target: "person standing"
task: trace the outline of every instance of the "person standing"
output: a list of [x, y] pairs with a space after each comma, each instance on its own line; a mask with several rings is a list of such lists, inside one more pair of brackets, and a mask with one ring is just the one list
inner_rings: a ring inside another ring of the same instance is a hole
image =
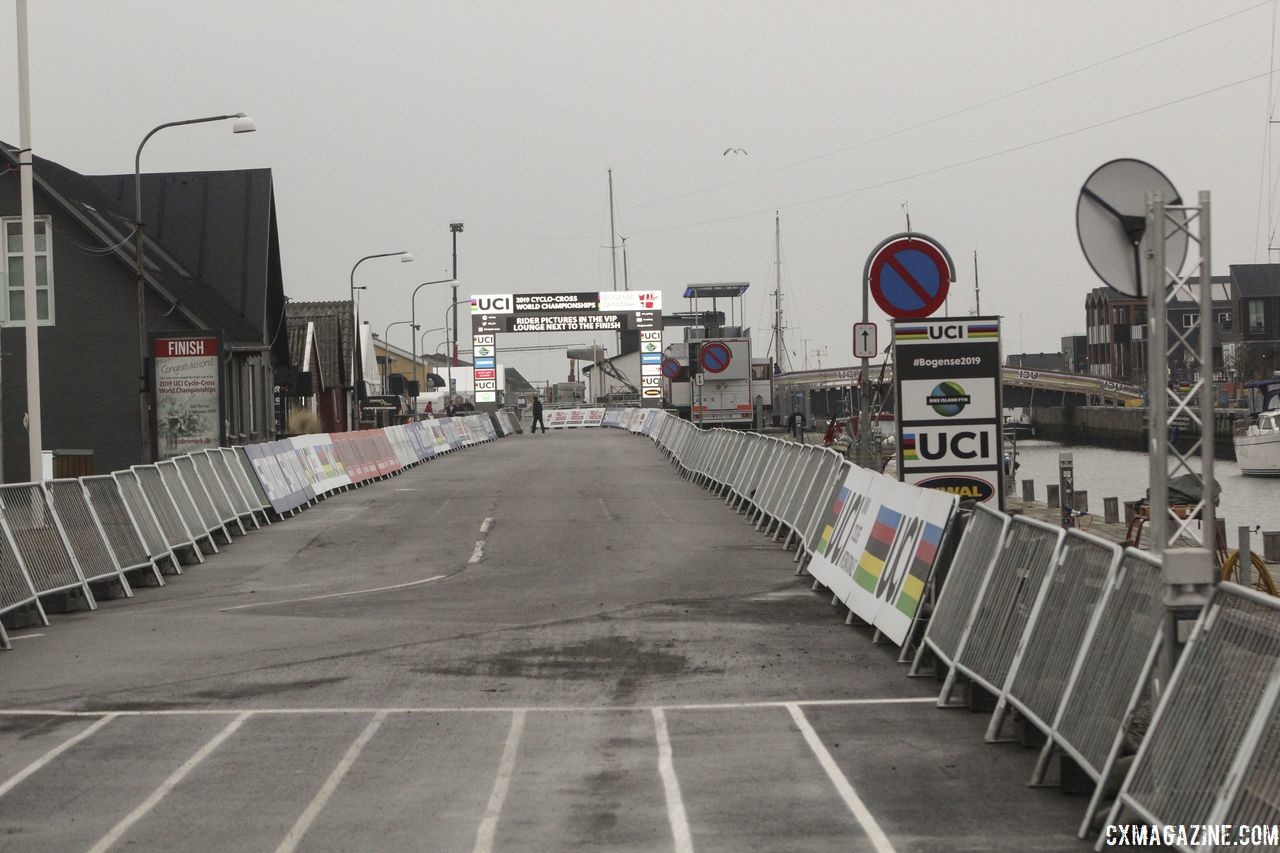
[[800, 404], [796, 403], [793, 408], [793, 412], [789, 415], [787, 424], [789, 433], [794, 437], [796, 441], [802, 444], [804, 443], [804, 430], [807, 425], [807, 417], [801, 410]]
[[539, 397], [535, 395], [532, 402], [532, 420], [531, 433], [536, 433], [539, 425], [541, 425], [543, 434], [547, 431], [543, 419], [543, 406]]

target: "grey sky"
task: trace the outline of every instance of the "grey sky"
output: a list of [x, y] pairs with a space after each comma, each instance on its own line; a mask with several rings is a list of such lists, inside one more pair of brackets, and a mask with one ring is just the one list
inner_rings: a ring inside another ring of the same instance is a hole
[[[1083, 294], [1098, 283], [1079, 252], [1073, 222], [1076, 192], [1090, 170], [1116, 156], [1138, 156], [1163, 168], [1186, 198], [1213, 191], [1214, 269], [1266, 259], [1267, 219], [1280, 213], [1268, 190], [1280, 165], [1266, 163], [1275, 5], [1254, 0], [1115, 2], [695, 2], [239, 2], [37, 0], [30, 2], [33, 138], [35, 152], [83, 173], [128, 173], [141, 135], [163, 121], [242, 110], [255, 117], [260, 132], [240, 137], [217, 125], [165, 131], [146, 146], [145, 171], [270, 167], [275, 175], [286, 291], [294, 299], [345, 299], [349, 269], [361, 255], [408, 248], [417, 263], [369, 262], [360, 268], [364, 311], [380, 335], [387, 322], [406, 318], [413, 284], [448, 275], [451, 219], [466, 221], [459, 245], [462, 294], [610, 289], [606, 169], [613, 166], [620, 233], [627, 236], [632, 288], [662, 288], [669, 311], [688, 282], [748, 280], [747, 317], [761, 349], [769, 338], [774, 208], [781, 208], [788, 342], [798, 368], [808, 339], [809, 365], [851, 363], [849, 326], [860, 310], [860, 275], [866, 255], [880, 239], [903, 228], [902, 202], [909, 201], [913, 226], [944, 243], [960, 267], [950, 313], [972, 310], [972, 252], [979, 251], [984, 313], [1004, 314], [1006, 350], [1057, 350], [1060, 335], [1084, 332]], [[13, 3], [0, 6], [0, 139], [18, 141]], [[566, 362], [555, 353], [502, 358], [535, 378], [562, 379]], [[1160, 44], [920, 128], [860, 144], [1163, 40]], [[423, 329], [442, 325], [447, 290], [428, 287], [418, 297]], [[536, 343], [532, 336], [507, 336], [499, 347]], [[1174, 39], [1169, 36], [1236, 12], [1241, 13]], [[403, 327], [392, 331], [392, 342], [409, 343]], [[721, 156], [730, 145], [750, 154]]]

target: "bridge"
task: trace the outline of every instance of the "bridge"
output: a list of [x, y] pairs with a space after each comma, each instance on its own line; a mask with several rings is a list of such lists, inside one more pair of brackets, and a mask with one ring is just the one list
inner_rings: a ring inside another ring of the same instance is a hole
[[[828, 566], [825, 483], [838, 487], [849, 466], [829, 451], [738, 433], [700, 431], [653, 410], [597, 418], [617, 428], [566, 428], [539, 435], [518, 434], [507, 416], [484, 429], [481, 417], [427, 430], [313, 437], [312, 448], [331, 442], [338, 461], [309, 469], [297, 439], [254, 451], [280, 470], [241, 490], [242, 472], [269, 470], [228, 459], [208, 477], [173, 480], [175, 487], [221, 484], [235, 519], [187, 520], [192, 540], [135, 566], [131, 587], [111, 578], [38, 597], [52, 612], [12, 631], [0, 660], [0, 846], [15, 849], [609, 850], [1087, 850], [1076, 834], [1085, 799], [1025, 785], [1041, 768], [1035, 750], [983, 742], [995, 719], [940, 707], [938, 680], [907, 677], [914, 650], [935, 658], [944, 699], [954, 695], [957, 677], [984, 683], [982, 661], [949, 643], [945, 613], [987, 635], [965, 608], [938, 606], [938, 631], [913, 621], [903, 651], [857, 616], [865, 613]], [[1075, 644], [1068, 615], [1129, 631], [1145, 599], [1125, 592], [1126, 619], [1091, 620], [1089, 611], [1045, 604], [1059, 622], [1038, 634], [1026, 614], [1044, 576], [1032, 566], [1010, 602], [1030, 635]], [[950, 565], [954, 597], [982, 603], [986, 588], [971, 544]], [[1008, 537], [1044, 534], [988, 511], [974, 524], [985, 549]], [[1254, 708], [1247, 677], [1229, 693], [1236, 710]], [[1005, 689], [996, 714], [1038, 706]], [[1104, 588], [1061, 573], [1065, 593]], [[29, 521], [15, 543], [26, 554], [38, 527]], [[63, 520], [74, 552], [88, 534]], [[164, 586], [154, 586], [148, 566], [165, 568]], [[1133, 654], [1111, 644], [1107, 665]], [[132, 595], [69, 608], [128, 588]], [[1114, 675], [1099, 682], [1122, 695]], [[1037, 671], [1029, 651], [1021, 671]]]
[[[1142, 390], [1138, 386], [1121, 383], [1102, 377], [1007, 366], [1002, 368], [1002, 382], [1006, 387], [1081, 395], [1101, 400], [1112, 400], [1122, 402], [1142, 400]], [[777, 375], [774, 379], [775, 389], [787, 390], [805, 387], [819, 389], [846, 388], [858, 385], [861, 367], [839, 367], [814, 370], [798, 371]], [[893, 381], [893, 364], [889, 362], [871, 365], [869, 374], [873, 384], [889, 386]]]

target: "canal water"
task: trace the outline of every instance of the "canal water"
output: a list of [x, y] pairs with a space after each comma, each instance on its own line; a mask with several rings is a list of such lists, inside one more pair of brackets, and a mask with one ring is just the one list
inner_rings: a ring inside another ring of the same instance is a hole
[[[1046, 485], [1058, 483], [1059, 454], [1067, 450], [1073, 454], [1076, 490], [1087, 490], [1090, 511], [1101, 517], [1104, 497], [1119, 497], [1122, 508], [1124, 502], [1145, 497], [1149, 480], [1148, 455], [1136, 452], [1075, 445], [1068, 446], [1048, 441], [1025, 439], [1018, 441], [1019, 467], [1015, 494], [1021, 494], [1021, 481], [1026, 478], [1035, 480], [1035, 497], [1039, 502], [1046, 499]], [[1235, 547], [1238, 526], [1260, 527], [1264, 531], [1280, 531], [1280, 478], [1260, 478], [1241, 475], [1237, 463], [1218, 459], [1215, 463], [1215, 478], [1223, 489], [1216, 515], [1226, 521], [1227, 543]], [[1255, 535], [1251, 550], [1262, 553], [1261, 538]]]

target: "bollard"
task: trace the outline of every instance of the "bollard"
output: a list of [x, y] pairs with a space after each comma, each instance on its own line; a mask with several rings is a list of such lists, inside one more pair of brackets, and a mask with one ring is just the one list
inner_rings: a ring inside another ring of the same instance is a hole
[[1022, 482], [1022, 499], [1024, 503], [1034, 502], [1034, 480], [1030, 479], [1024, 479]]
[[1104, 511], [1104, 522], [1110, 524], [1119, 523], [1119, 501], [1118, 497], [1108, 497], [1103, 499]]
[[1048, 484], [1046, 487], [1046, 502], [1048, 507], [1055, 508], [1059, 506], [1059, 486], [1055, 484]]
[[1071, 514], [1071, 510], [1075, 505], [1074, 471], [1073, 454], [1069, 452], [1060, 452], [1059, 457], [1059, 504], [1061, 508], [1060, 517], [1060, 526], [1066, 529], [1075, 527], [1075, 521]]
[[1074, 500], [1073, 504], [1074, 509], [1080, 512], [1085, 513], [1089, 512], [1088, 495], [1087, 491], [1080, 490], [1074, 492]]
[[1251, 529], [1247, 526], [1238, 526], [1238, 547], [1237, 582], [1250, 588], [1253, 584], [1253, 569], [1251, 557]]
[[1263, 539], [1263, 558], [1268, 562], [1280, 562], [1280, 531], [1265, 531], [1262, 533]]

